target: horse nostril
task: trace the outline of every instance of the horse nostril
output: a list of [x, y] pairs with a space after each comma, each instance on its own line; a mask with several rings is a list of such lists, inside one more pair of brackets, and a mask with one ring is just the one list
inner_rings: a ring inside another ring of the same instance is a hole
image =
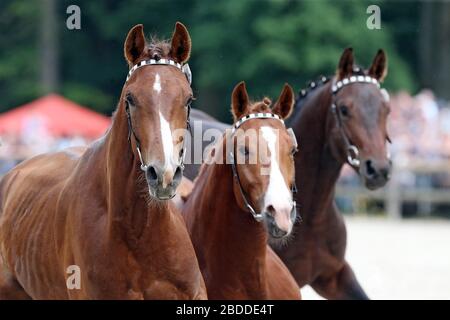
[[183, 171], [181, 166], [178, 166], [174, 174], [173, 181], [174, 183], [178, 183], [182, 179]]
[[267, 206], [266, 210], [268, 214], [272, 217], [274, 217], [275, 213], [275, 207], [274, 209], [273, 205], [268, 205], [270, 206]]
[[389, 167], [384, 167], [379, 170], [381, 176], [386, 179], [389, 179], [390, 175], [390, 171]]
[[150, 182], [156, 182], [158, 180], [158, 176], [156, 170], [153, 166], [149, 166], [147, 170], [147, 177]]
[[376, 171], [372, 164], [372, 161], [371, 160], [367, 160], [366, 163], [366, 172], [369, 177], [375, 176], [376, 175]]
[[284, 230], [282, 230], [278, 228], [277, 227], [274, 231], [275, 236], [280, 238], [286, 236], [288, 232]]

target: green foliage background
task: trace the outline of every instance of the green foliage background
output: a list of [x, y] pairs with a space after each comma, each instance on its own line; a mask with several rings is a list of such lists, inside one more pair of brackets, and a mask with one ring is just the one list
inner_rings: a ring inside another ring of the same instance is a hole
[[[417, 58], [413, 42], [417, 31], [414, 20], [419, 15], [420, 4], [416, 2], [367, 1], [289, 0], [194, 0], [190, 1], [172, 0], [124, 0], [118, 1], [62, 0], [57, 2], [60, 76], [59, 92], [68, 98], [109, 115], [115, 108], [127, 71], [127, 65], [123, 57], [123, 43], [129, 28], [138, 23], [143, 23], [147, 34], [170, 37], [175, 21], [181, 21], [189, 28], [193, 43], [193, 50], [190, 63], [194, 78], [194, 88], [197, 99], [195, 107], [202, 109], [224, 120], [229, 120], [230, 93], [236, 83], [245, 79], [251, 95], [256, 98], [266, 95], [276, 99], [284, 82], [289, 82], [297, 91], [321, 74], [330, 75], [334, 73], [340, 55], [345, 47], [353, 46], [358, 63], [368, 67], [378, 48], [385, 48], [389, 58], [389, 75], [386, 82], [388, 89], [395, 90], [404, 89], [413, 91], [420, 85], [416, 79], [415, 65]], [[43, 93], [39, 80], [39, 31], [41, 2], [37, 0], [25, 1], [1, 0], [0, 5], [0, 107], [1, 112], [37, 97]], [[72, 4], [80, 6], [82, 15], [81, 24], [83, 29], [70, 31], [66, 27], [66, 7]], [[382, 30], [369, 30], [366, 26], [367, 16], [366, 9], [369, 4], [378, 4], [381, 8]]]

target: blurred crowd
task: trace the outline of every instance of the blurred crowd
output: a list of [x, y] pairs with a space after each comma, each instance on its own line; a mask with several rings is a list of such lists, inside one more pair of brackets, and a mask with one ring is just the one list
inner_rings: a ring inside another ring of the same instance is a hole
[[394, 156], [409, 159], [413, 158], [423, 160], [439, 160], [450, 159], [450, 104], [445, 101], [438, 101], [430, 90], [424, 90], [415, 96], [411, 96], [406, 92], [401, 92], [391, 97], [391, 113], [389, 121], [389, 132], [393, 141], [391, 149]]
[[0, 177], [21, 161], [42, 153], [61, 150], [73, 146], [81, 146], [86, 145], [89, 141], [80, 136], [70, 137], [54, 137], [41, 129], [31, 132], [24, 130], [21, 135], [1, 135], [0, 140]]

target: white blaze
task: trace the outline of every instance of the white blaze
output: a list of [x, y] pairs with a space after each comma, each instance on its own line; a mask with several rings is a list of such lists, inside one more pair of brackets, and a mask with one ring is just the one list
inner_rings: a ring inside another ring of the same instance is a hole
[[278, 211], [285, 209], [290, 211], [292, 207], [292, 196], [290, 191], [281, 172], [277, 157], [277, 149], [276, 147], [277, 135], [273, 128], [264, 126], [265, 127], [261, 127], [262, 137], [266, 140], [270, 153], [270, 173], [269, 184], [264, 197], [264, 207], [271, 205]]
[[161, 85], [160, 78], [159, 74], [156, 74], [155, 79], [155, 81], [153, 85], [153, 89], [159, 94], [161, 91]]
[[163, 115], [159, 112], [160, 121], [161, 135], [161, 140], [163, 148], [164, 156], [164, 166], [165, 170], [171, 169], [173, 168], [169, 168], [169, 165], [171, 165], [173, 154], [174, 149], [173, 142], [172, 134], [169, 123], [166, 120]]

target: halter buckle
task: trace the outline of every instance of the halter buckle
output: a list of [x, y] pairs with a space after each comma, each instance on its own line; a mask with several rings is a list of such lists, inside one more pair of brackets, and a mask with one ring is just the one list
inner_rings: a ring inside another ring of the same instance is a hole
[[254, 209], [253, 210], [252, 206], [247, 203], [247, 208], [251, 213], [254, 218], [257, 222], [261, 222], [264, 218], [264, 215], [261, 213], [256, 213]]
[[358, 159], [359, 153], [359, 151], [357, 147], [353, 145], [351, 145], [347, 147], [348, 153], [347, 159], [350, 165], [357, 167], [361, 166], [360, 165], [360, 160]]
[[148, 167], [149, 166], [144, 164], [140, 149], [139, 147], [136, 147], [138, 154], [141, 164], [141, 166], [140, 167], [142, 171], [146, 172], [148, 168]]

